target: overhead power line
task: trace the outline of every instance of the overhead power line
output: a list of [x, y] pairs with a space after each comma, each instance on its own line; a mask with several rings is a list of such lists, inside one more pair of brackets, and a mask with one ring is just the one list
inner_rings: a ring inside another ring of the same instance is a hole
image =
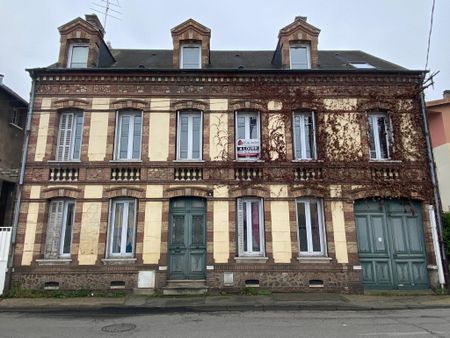
[[427, 48], [426, 57], [425, 70], [429, 69], [428, 68], [429, 58], [431, 42], [431, 39], [433, 27], [434, 14], [435, 8], [435, 0], [433, 0], [432, 3], [431, 13], [430, 20], [430, 26], [429, 30]]

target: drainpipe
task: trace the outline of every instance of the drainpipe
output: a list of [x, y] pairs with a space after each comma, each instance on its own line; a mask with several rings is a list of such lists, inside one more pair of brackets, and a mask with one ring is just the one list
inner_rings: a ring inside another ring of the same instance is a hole
[[[420, 100], [426, 141], [429, 166], [433, 188], [435, 213], [437, 226], [437, 236], [436, 240], [440, 250], [441, 255], [442, 257], [441, 262], [437, 262], [438, 268], [443, 265], [443, 271], [441, 272], [444, 276], [444, 283], [446, 283], [448, 289], [449, 285], [448, 283], [449, 279], [448, 263], [445, 251], [445, 247], [444, 243], [442, 239], [443, 229], [442, 223], [440, 199], [439, 194], [439, 189], [437, 184], [437, 180], [436, 169], [432, 149], [427, 113], [425, 104], [424, 91], [422, 90], [420, 94]], [[422, 73], [421, 80], [421, 84], [424, 83], [425, 73]], [[439, 260], [438, 255], [436, 255], [436, 260]], [[433, 220], [430, 221], [433, 223]]]
[[17, 192], [16, 195], [16, 200], [14, 210], [13, 227], [12, 225], [11, 243], [8, 261], [8, 269], [9, 275], [7, 288], [11, 285], [11, 279], [13, 270], [14, 252], [15, 254], [16, 237], [20, 211], [21, 202], [21, 198], [25, 173], [25, 167], [27, 158], [30, 133], [34, 99], [35, 99], [35, 81], [34, 74], [30, 73], [32, 78], [32, 82], [30, 94], [30, 101], [28, 107], [26, 124], [23, 147], [22, 148], [22, 155], [20, 173]]

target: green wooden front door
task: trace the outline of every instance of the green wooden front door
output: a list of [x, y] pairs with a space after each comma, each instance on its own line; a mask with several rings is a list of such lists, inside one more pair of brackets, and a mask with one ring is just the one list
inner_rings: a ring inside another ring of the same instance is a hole
[[169, 278], [173, 280], [184, 280], [193, 279], [191, 280], [205, 279], [206, 273], [206, 204], [204, 199], [196, 198], [178, 198], [172, 200], [170, 204], [169, 233], [169, 245], [168, 249], [169, 257]]
[[428, 279], [421, 210], [420, 203], [402, 200], [376, 200], [372, 199], [354, 202], [359, 259], [362, 268], [363, 284], [366, 289], [421, 289], [428, 288]]

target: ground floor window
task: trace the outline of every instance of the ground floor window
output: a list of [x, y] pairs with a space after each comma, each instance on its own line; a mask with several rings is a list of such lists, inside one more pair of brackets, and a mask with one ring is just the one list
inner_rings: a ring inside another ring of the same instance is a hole
[[303, 198], [297, 200], [297, 218], [298, 234], [300, 255], [325, 255], [325, 235], [323, 217], [323, 205], [321, 200], [312, 198]]
[[54, 259], [66, 257], [70, 257], [72, 238], [72, 229], [74, 221], [74, 213], [75, 203], [71, 200], [52, 200], [49, 205], [49, 216], [48, 218], [45, 251], [44, 256], [47, 259]]
[[262, 199], [256, 198], [239, 198], [237, 201], [237, 214], [238, 236], [238, 250], [239, 256], [264, 256], [264, 233], [263, 210], [263, 206]]
[[136, 222], [136, 200], [132, 199], [118, 199], [112, 201], [111, 208], [109, 233], [108, 248], [108, 257], [134, 257], [135, 228]]

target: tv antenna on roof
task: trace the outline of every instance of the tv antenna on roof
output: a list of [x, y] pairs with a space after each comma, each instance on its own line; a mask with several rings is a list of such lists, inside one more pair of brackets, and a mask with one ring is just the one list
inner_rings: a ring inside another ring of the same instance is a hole
[[[122, 14], [119, 10], [121, 7], [119, 1], [120, 0], [99, 0], [97, 1], [101, 1], [101, 4], [93, 2], [91, 5], [96, 7], [91, 7], [89, 8], [96, 12], [103, 15], [103, 27], [106, 31], [106, 27], [107, 19], [109, 17], [119, 20], [122, 20], [118, 17]], [[113, 14], [110, 13], [112, 12]]]

